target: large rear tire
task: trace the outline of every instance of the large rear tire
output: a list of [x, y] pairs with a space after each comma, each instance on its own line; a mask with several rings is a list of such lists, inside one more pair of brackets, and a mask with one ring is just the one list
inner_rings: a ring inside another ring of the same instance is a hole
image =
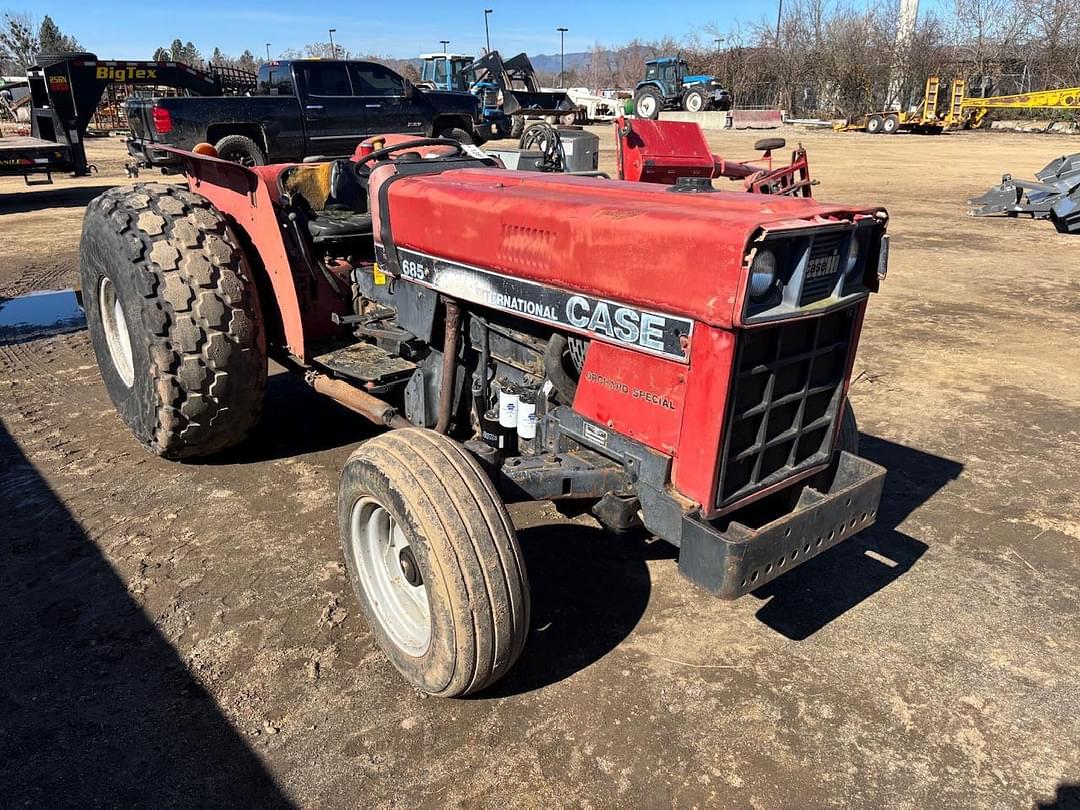
[[87, 206], [80, 248], [80, 275], [89, 331], [104, 384], [121, 417], [142, 444], [157, 456], [183, 458], [212, 454], [242, 440], [259, 418], [267, 372], [265, 341], [258, 295], [245, 255], [225, 218], [209, 202], [178, 185], [142, 184], [108, 190]]
[[476, 692], [497, 681], [510, 669], [524, 647], [529, 623], [529, 589], [523, 561], [512, 523], [493, 486], [473, 457], [454, 441], [428, 430], [406, 427], [369, 440], [351, 455], [341, 474], [338, 505], [340, 530], [347, 568], [362, 609], [381, 649], [408, 683], [429, 694], [450, 697]]

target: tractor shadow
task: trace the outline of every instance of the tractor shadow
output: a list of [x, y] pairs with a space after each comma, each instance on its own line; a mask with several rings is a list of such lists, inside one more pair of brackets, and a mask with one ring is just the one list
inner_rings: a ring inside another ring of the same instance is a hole
[[219, 454], [189, 462], [209, 466], [258, 463], [336, 449], [368, 439], [382, 431], [364, 418], [311, 389], [299, 375], [272, 364], [260, 420], [244, 442]]
[[12, 193], [0, 193], [0, 214], [26, 213], [45, 210], [58, 207], [84, 207], [95, 198], [119, 184], [113, 183], [105, 185], [56, 187], [45, 190], [36, 190], [31, 187]]
[[639, 622], [650, 600], [651, 582], [647, 562], [660, 559], [675, 560], [677, 549], [664, 542], [647, 543], [644, 533], [616, 535], [597, 528], [571, 523], [545, 523], [517, 531], [527, 570], [535, 573], [530, 580], [532, 599], [531, 630], [521, 659], [504, 679], [478, 696], [481, 700], [525, 693], [561, 681], [592, 664], [620, 644]]
[[752, 592], [753, 596], [767, 602], [757, 611], [757, 619], [791, 640], [804, 640], [905, 574], [928, 549], [927, 544], [898, 530], [898, 526], [915, 510], [962, 473], [964, 464], [865, 434], [860, 434], [860, 454], [888, 470], [876, 525]]
[[0, 420], [0, 514], [5, 515], [0, 544], [0, 710], [0, 804], [6, 807], [286, 807], [291, 806], [260, 760], [222, 714], [211, 695], [191, 675], [184, 661], [132, 597], [108, 560], [21, 451]]

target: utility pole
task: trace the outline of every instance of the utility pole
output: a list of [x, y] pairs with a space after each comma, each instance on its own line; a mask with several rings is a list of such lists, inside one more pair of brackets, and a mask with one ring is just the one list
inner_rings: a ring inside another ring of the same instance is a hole
[[560, 69], [559, 86], [561, 89], [564, 85], [564, 68], [565, 34], [569, 29], [565, 27], [558, 27], [557, 30], [560, 34]]
[[717, 38], [713, 40], [715, 41], [717, 53], [719, 53], [721, 48], [720, 46], [724, 40], [723, 38]]
[[491, 50], [490, 43], [488, 16], [493, 13], [493, 9], [485, 8], [484, 11], [485, 38], [486, 44], [486, 50], [489, 54]]
[[450, 42], [449, 40], [440, 40], [441, 45], [442, 43], [443, 49], [443, 54], [447, 53], [447, 47]]
[[330, 28], [328, 30], [331, 49], [331, 58], [336, 60], [336, 47], [333, 40], [333, 35], [336, 31], [336, 28]]
[[783, 0], [778, 0], [778, 9], [776, 29], [776, 47], [779, 48], [780, 44], [780, 35], [782, 12]]
[[271, 43], [267, 42], [268, 43], [265, 43], [267, 58], [267, 62], [269, 63], [271, 61], [270, 48]]

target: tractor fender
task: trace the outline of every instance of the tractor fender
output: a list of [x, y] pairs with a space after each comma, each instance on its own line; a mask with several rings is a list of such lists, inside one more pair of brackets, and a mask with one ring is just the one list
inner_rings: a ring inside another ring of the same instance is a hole
[[[162, 145], [154, 147], [173, 154], [178, 158], [192, 192], [205, 198], [230, 219], [233, 226], [243, 234], [242, 239], [253, 269], [268, 326], [279, 320], [284, 344], [289, 352], [303, 362], [306, 358], [306, 332], [297, 291], [274, 202], [277, 196], [276, 187], [272, 193], [268, 172], [278, 172], [283, 166], [264, 167], [254, 170], [210, 156]], [[271, 289], [265, 289], [267, 280]]]

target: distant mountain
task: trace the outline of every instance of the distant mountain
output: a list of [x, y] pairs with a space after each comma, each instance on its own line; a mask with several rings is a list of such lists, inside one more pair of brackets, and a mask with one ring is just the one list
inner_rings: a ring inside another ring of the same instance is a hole
[[[560, 66], [560, 55], [556, 53], [551, 55], [543, 54], [529, 56], [535, 70], [542, 73], [558, 73]], [[590, 56], [589, 52], [566, 52], [564, 65], [566, 70], [577, 69], [588, 63]], [[514, 54], [503, 54], [510, 57]]]

